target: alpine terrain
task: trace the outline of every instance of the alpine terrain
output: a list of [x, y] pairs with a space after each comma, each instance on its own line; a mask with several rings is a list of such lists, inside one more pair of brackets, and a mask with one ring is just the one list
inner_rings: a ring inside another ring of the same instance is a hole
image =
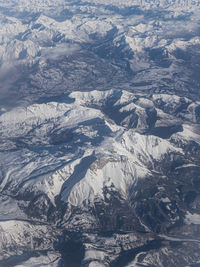
[[156, 267], [200, 267], [200, 19], [200, 4], [199, 0], [60, 0], [0, 0], [0, 221], [0, 267], [137, 267], [141, 266]]

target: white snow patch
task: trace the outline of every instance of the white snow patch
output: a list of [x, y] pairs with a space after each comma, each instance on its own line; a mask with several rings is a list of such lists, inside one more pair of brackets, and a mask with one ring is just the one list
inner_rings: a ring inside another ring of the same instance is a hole
[[188, 164], [186, 164], [176, 167], [175, 170], [184, 168], [193, 167], [200, 167], [200, 166], [190, 163]]
[[169, 198], [167, 197], [163, 198], [161, 198], [161, 201], [164, 203], [170, 203], [171, 202]]
[[200, 214], [195, 214], [197, 213], [192, 214], [189, 212], [188, 211], [185, 217], [185, 222], [190, 225], [191, 224], [198, 224], [196, 225], [200, 224]]
[[32, 257], [28, 260], [20, 264], [14, 265], [17, 267], [45, 267], [43, 266], [52, 267], [58, 267], [61, 258], [59, 254], [55, 252], [48, 252], [46, 256]]

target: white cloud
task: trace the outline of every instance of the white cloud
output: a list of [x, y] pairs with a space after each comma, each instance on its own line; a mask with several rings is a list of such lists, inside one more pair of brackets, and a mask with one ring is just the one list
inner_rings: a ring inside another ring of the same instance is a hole
[[80, 46], [76, 44], [68, 44], [64, 43], [62, 44], [58, 44], [57, 46], [53, 47], [51, 47], [43, 48], [41, 52], [42, 56], [42, 58], [48, 59], [52, 59], [54, 60], [58, 59], [63, 56], [69, 56], [73, 54], [79, 50], [80, 50]]

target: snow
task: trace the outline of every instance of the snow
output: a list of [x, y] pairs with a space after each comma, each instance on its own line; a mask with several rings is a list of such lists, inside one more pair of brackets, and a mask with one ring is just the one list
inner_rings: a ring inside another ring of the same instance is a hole
[[42, 225], [32, 224], [27, 221], [21, 221], [13, 219], [14, 220], [10, 220], [0, 221], [0, 233], [1, 231], [0, 238], [1, 239], [0, 246], [0, 260], [2, 259], [9, 258], [12, 254], [14, 248], [14, 253], [19, 255], [22, 254], [24, 250], [29, 251], [34, 249], [37, 244], [36, 240], [43, 239], [41, 246], [40, 245], [41, 250], [52, 250], [53, 246], [51, 242], [56, 239], [53, 236], [53, 232], [50, 231], [46, 225]]
[[[104, 199], [103, 188], [113, 186], [126, 198], [128, 188], [138, 180], [152, 174], [147, 167], [148, 163], [154, 165], [154, 161], [160, 161], [166, 154], [171, 152], [178, 153], [183, 153], [182, 149], [176, 147], [167, 140], [151, 135], [145, 135], [130, 129], [128, 130], [122, 126], [117, 125], [101, 112], [101, 108], [105, 102], [112, 100], [113, 106], [123, 105], [125, 106], [118, 111], [122, 112], [136, 109], [139, 119], [138, 127], [145, 127], [146, 113], [145, 109], [153, 105], [152, 101], [143, 97], [135, 105], [132, 101], [137, 97], [132, 93], [124, 91], [120, 92], [116, 90], [98, 91], [94, 90], [89, 92], [72, 92], [69, 97], [75, 99], [71, 104], [52, 102], [44, 104], [36, 104], [23, 108], [15, 108], [10, 111], [3, 113], [0, 117], [1, 131], [2, 137], [17, 138], [23, 138], [27, 145], [40, 144], [45, 145], [47, 148], [40, 151], [29, 151], [29, 147], [26, 149], [2, 156], [2, 162], [4, 162], [4, 172], [1, 184], [1, 191], [9, 184], [10, 189], [17, 188], [19, 194], [30, 191], [35, 192], [44, 192], [48, 197], [54, 206], [55, 204], [55, 197], [61, 194], [62, 200], [76, 206], [80, 206], [84, 203], [92, 203], [97, 198]], [[75, 146], [79, 149], [74, 152], [67, 151], [63, 154], [58, 151], [52, 154], [48, 152], [48, 146], [51, 146], [51, 139], [52, 132], [63, 133], [61, 132], [73, 129], [73, 137], [66, 146]], [[103, 138], [100, 143], [94, 144], [99, 137]], [[14, 146], [9, 139], [6, 146]], [[30, 137], [29, 132], [35, 132]], [[177, 102], [179, 98], [173, 97]], [[165, 99], [169, 100], [166, 94]], [[13, 162], [12, 166], [9, 162]], [[155, 101], [155, 94], [153, 98]]]
[[171, 202], [169, 198], [167, 197], [159, 199], [164, 203], [170, 203]]
[[165, 1], [157, 0], [159, 1], [140, 0], [129, 0], [125, 2], [121, 2], [120, 0], [110, 0], [112, 1], [104, 0], [85, 0], [82, 2], [86, 2], [93, 3], [107, 5], [111, 5], [119, 7], [128, 7], [136, 5], [136, 6], [139, 5], [146, 9], [157, 7], [162, 7], [174, 9], [174, 8], [181, 9], [179, 8], [191, 9], [197, 7], [199, 3], [198, 0], [193, 1], [191, 0], [186, 0], [188, 1], [183, 0], [179, 1], [178, 0], [176, 1], [170, 0], [172, 1]]
[[[141, 168], [132, 164], [128, 161], [122, 162], [118, 159], [118, 160], [114, 158], [108, 159], [101, 158], [92, 164], [82, 179], [73, 187], [69, 186], [63, 190], [62, 194], [63, 200], [68, 202], [75, 206], [80, 206], [84, 201], [89, 202], [94, 202], [95, 198], [100, 197], [98, 198], [103, 198], [103, 189], [106, 185], [109, 188], [113, 185], [121, 194], [125, 196], [127, 195], [127, 191], [130, 185], [136, 181], [138, 177], [142, 178], [145, 174], [145, 171]], [[79, 175], [82, 175], [81, 171]]]
[[[87, 210], [88, 205], [93, 205], [96, 200], [104, 200], [104, 188], [118, 191], [125, 200], [129, 195], [129, 189], [140, 179], [150, 178], [155, 175], [154, 164], [163, 160], [170, 153], [186, 157], [184, 150], [174, 144], [171, 139], [182, 140], [186, 143], [192, 140], [200, 144], [198, 121], [196, 110], [200, 102], [176, 95], [172, 86], [180, 93], [185, 84], [189, 84], [193, 77], [181, 60], [173, 56], [177, 48], [184, 52], [191, 51], [200, 44], [198, 33], [199, 21], [198, 0], [175, 0], [164, 1], [134, 0], [123, 1], [117, 0], [85, 0], [77, 2], [61, 0], [56, 1], [50, 0], [0, 0], [0, 58], [1, 100], [9, 92], [12, 97], [25, 94], [28, 100], [22, 99], [18, 108], [0, 107], [0, 198], [2, 204], [0, 208], [1, 258], [8, 257], [13, 247], [20, 249], [15, 253], [20, 254], [24, 248], [35, 249], [34, 238], [44, 239], [41, 249], [52, 250], [53, 230], [46, 225], [31, 224], [22, 208], [28, 206], [35, 196], [45, 195], [56, 208], [57, 196], [67, 204], [69, 213], [65, 214], [66, 225], [70, 216], [70, 208], [74, 206], [84, 210], [85, 214], [78, 214], [70, 219], [70, 226], [78, 226], [92, 227], [96, 220]], [[149, 134], [148, 115], [147, 109], [155, 108], [157, 115], [156, 127], [165, 126], [183, 125], [183, 131], [172, 135], [172, 138], [167, 140]], [[58, 266], [60, 255], [49, 251], [47, 256], [32, 258], [16, 266]], [[69, 97], [75, 101], [69, 104], [63, 97], [63, 103], [52, 102], [33, 105], [35, 93], [44, 98], [67, 91], [70, 87]], [[86, 251], [86, 260], [89, 267], [102, 266], [106, 253], [91, 248]], [[170, 64], [163, 67], [151, 56], [152, 51], [158, 51]], [[199, 224], [200, 215], [187, 212], [185, 220], [187, 224]], [[32, 74], [20, 73], [20, 66], [34, 68]], [[115, 123], [115, 112], [120, 114], [123, 119], [119, 124]], [[175, 169], [199, 166], [189, 162]], [[135, 117], [139, 118], [134, 129], [130, 129], [131, 122]], [[174, 115], [182, 103], [186, 104], [186, 109]], [[111, 69], [108, 83], [104, 76], [107, 71], [107, 65]], [[109, 48], [105, 56], [98, 53], [103, 47]], [[162, 197], [161, 201], [169, 205], [169, 197]], [[26, 74], [28, 90], [25, 84], [17, 82], [24, 80]], [[25, 196], [30, 200], [24, 201], [15, 200]], [[130, 66], [130, 77], [125, 67]], [[63, 15], [63, 11], [69, 11], [69, 15]], [[113, 56], [109, 49], [117, 51]], [[79, 87], [78, 79], [84, 82]], [[137, 256], [132, 265], [137, 264]], [[64, 67], [58, 65], [64, 61]], [[49, 68], [49, 61], [54, 63]], [[120, 63], [121, 55], [124, 61]], [[167, 81], [174, 81], [172, 85]], [[106, 197], [111, 197], [107, 192]]]
[[199, 166], [195, 164], [190, 163], [188, 164], [184, 164], [175, 168], [175, 170], [184, 168], [193, 167], [199, 167]]
[[128, 151], [129, 151], [134, 155], [136, 159], [140, 158], [144, 160], [152, 161], [152, 159], [157, 160], [161, 159], [163, 155], [171, 151], [178, 152], [182, 153], [182, 149], [177, 148], [172, 145], [168, 140], [164, 140], [160, 138], [150, 135], [144, 136], [146, 135], [140, 135], [139, 133], [135, 133], [131, 131], [127, 132], [125, 132], [123, 137], [124, 145]]
[[134, 257], [136, 258], [125, 266], [128, 267], [138, 267], [139, 266], [138, 263], [138, 259], [141, 255], [145, 255], [145, 252], [141, 252], [139, 253]]
[[82, 92], [78, 91], [70, 93], [69, 96], [70, 97], [73, 99], [75, 99], [75, 103], [76, 101], [79, 105], [96, 104], [102, 104], [102, 101], [104, 101], [110, 97], [113, 97], [111, 96], [115, 95], [116, 91], [112, 90], [107, 90], [103, 91], [91, 90], [93, 91], [86, 92]]
[[[121, 38], [122, 33], [125, 38], [125, 43], [135, 52], [135, 62], [138, 62], [134, 69], [148, 68], [148, 63], [145, 59], [145, 49], [155, 47], [165, 47], [170, 52], [174, 51], [177, 47], [184, 49], [189, 46], [199, 44], [199, 36], [192, 37], [190, 41], [185, 41], [180, 38], [173, 40], [166, 40], [167, 36], [166, 32], [175, 35], [174, 32], [183, 29], [188, 33], [197, 27], [197, 17], [195, 14], [195, 8], [198, 4], [198, 1], [146, 1], [132, 0], [124, 2], [117, 0], [111, 2], [106, 0], [86, 1], [80, 2], [78, 6], [72, 2], [68, 3], [64, 0], [60, 0], [56, 2], [42, 0], [38, 1], [34, 0], [29, 1], [21, 0], [16, 3], [12, 0], [5, 2], [1, 1], [0, 6], [6, 8], [14, 13], [27, 11], [33, 13], [41, 13], [36, 19], [27, 23], [23, 23], [23, 17], [9, 15], [7, 16], [2, 12], [0, 17], [1, 21], [0, 41], [0, 57], [5, 63], [9, 62], [13, 63], [17, 60], [24, 62], [33, 62], [38, 59], [42, 60], [44, 56], [53, 59], [63, 55], [69, 55], [77, 51], [77, 43], [91, 43], [91, 35], [96, 35], [103, 39], [111, 30], [118, 29], [119, 31], [114, 42]], [[107, 6], [115, 6], [119, 8], [132, 7], [136, 6], [142, 10], [155, 8], [160, 11], [163, 7], [169, 13], [163, 14], [168, 20], [159, 22], [155, 19], [149, 18], [144, 18], [144, 14], [124, 17], [107, 8]], [[186, 16], [184, 9], [194, 12], [193, 19], [190, 23], [183, 23], [176, 20], [176, 26], [178, 22], [181, 27], [174, 28], [174, 20], [181, 15]], [[57, 34], [61, 34], [64, 41], [72, 40], [74, 42], [70, 45], [75, 47], [60, 49], [65, 45], [62, 41], [55, 46], [53, 45], [50, 49], [47, 44], [51, 44], [54, 38]], [[65, 9], [73, 14], [70, 18], [66, 18], [62, 21], [56, 20]], [[20, 59], [19, 55], [26, 50], [26, 59]], [[142, 53], [144, 62], [139, 61], [140, 53]], [[21, 39], [16, 40], [16, 36], [21, 36]], [[38, 28], [34, 25], [42, 25]], [[29, 38], [23, 38], [24, 36]]]
[[153, 108], [154, 106], [153, 100], [152, 102], [151, 100], [146, 98], [140, 97], [137, 102], [136, 102], [138, 106], [145, 108]]
[[195, 125], [182, 124], [184, 125], [182, 125], [183, 127], [183, 131], [175, 134], [174, 135], [176, 138], [184, 140], [191, 140], [197, 142], [199, 145], [200, 143], [200, 138], [199, 134], [196, 133], [196, 129]]
[[26, 219], [27, 217], [19, 207], [19, 205], [17, 204], [21, 204], [24, 202], [22, 201], [18, 203], [13, 199], [12, 198], [8, 196], [0, 195], [0, 200], [2, 204], [1, 206], [0, 204], [0, 218], [4, 220], [15, 219]]
[[84, 261], [88, 261], [92, 259], [103, 261], [105, 256], [105, 253], [103, 251], [99, 251], [92, 249], [87, 249], [85, 254]]
[[[31, 129], [35, 128], [39, 132], [35, 135], [36, 140], [38, 135], [46, 137], [49, 131], [51, 131], [56, 128], [60, 125], [60, 127], [67, 126], [68, 128], [78, 124], [86, 119], [88, 120], [102, 116], [100, 112], [96, 110], [86, 108], [82, 108], [79, 106], [60, 103], [51, 102], [46, 104], [37, 104], [30, 106], [26, 108], [17, 108], [10, 111], [1, 115], [0, 118], [1, 131], [2, 137], [5, 136], [13, 137], [24, 136], [29, 133]], [[23, 127], [25, 123], [26, 127]]]
[[193, 224], [198, 224], [196, 225], [200, 224], [200, 214], [193, 213], [193, 214], [188, 211], [185, 217], [185, 220], [186, 224], [190, 224], [188, 225]]
[[180, 102], [180, 101], [184, 101], [185, 103], [189, 103], [192, 101], [190, 100], [189, 99], [185, 97], [181, 97], [173, 94], [174, 95], [170, 94], [153, 94], [152, 98], [153, 98], [154, 101], [163, 101], [165, 105], [167, 105], [171, 107], [172, 108], [176, 107]]
[[20, 264], [14, 265], [17, 267], [42, 267], [46, 266], [51, 267], [55, 267], [59, 266], [60, 258], [60, 256], [57, 252], [57, 254], [54, 252], [48, 252], [47, 256], [40, 256], [33, 258], [35, 257], [32, 257], [28, 260]]
[[92, 262], [90, 262], [87, 267], [105, 267], [105, 264], [94, 261]]

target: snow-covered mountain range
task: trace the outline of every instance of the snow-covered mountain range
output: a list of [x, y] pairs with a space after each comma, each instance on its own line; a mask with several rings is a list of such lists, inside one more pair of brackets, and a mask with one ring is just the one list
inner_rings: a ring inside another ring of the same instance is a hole
[[[178, 223], [185, 224], [193, 222], [193, 215], [189, 216], [187, 212], [198, 212], [197, 208], [182, 203], [182, 197], [186, 198], [190, 196], [192, 189], [193, 194], [198, 194], [198, 188], [194, 188], [194, 184], [198, 182], [200, 142], [197, 110], [200, 103], [191, 101], [190, 99], [167, 95], [158, 95], [146, 96], [119, 90], [109, 90], [107, 91], [73, 92], [66, 97], [60, 102], [52, 102], [37, 104], [26, 107], [19, 107], [3, 113], [0, 117], [1, 133], [1, 200], [3, 205], [1, 209], [3, 244], [1, 258], [5, 258], [5, 251], [13, 254], [13, 247], [17, 247], [17, 254], [23, 251], [24, 243], [29, 244], [29, 251], [33, 247], [41, 251], [51, 251], [60, 228], [70, 231], [81, 231], [87, 233], [95, 233], [99, 231], [143, 231], [148, 233], [159, 232], [164, 233]], [[184, 187], [185, 179], [194, 172], [197, 177], [188, 182], [192, 184], [182, 190], [174, 185], [178, 182]], [[147, 190], [154, 190], [148, 203], [145, 195], [149, 194]], [[153, 209], [159, 218], [155, 219], [148, 209]], [[7, 226], [15, 227], [15, 231], [8, 232]], [[48, 237], [53, 228], [54, 237]], [[29, 233], [30, 222], [34, 224], [31, 228]], [[43, 240], [44, 233], [47, 241]], [[116, 256], [107, 262], [114, 260]], [[104, 264], [103, 258], [100, 262]], [[42, 240], [38, 236], [42, 235]]]
[[[194, 94], [195, 99], [199, 86], [198, 76], [199, 64], [199, 14], [198, 1], [148, 1], [110, 1], [89, 2], [43, 1], [1, 1], [0, 6], [1, 13], [0, 18], [1, 27], [0, 34], [0, 50], [1, 106], [8, 102], [12, 105], [30, 104], [47, 94], [52, 95], [58, 95], [67, 91], [82, 90], [101, 90], [117, 88], [131, 90], [155, 90], [165, 92], [172, 90], [180, 91], [180, 95]], [[105, 72], [104, 65], [109, 66]]]
[[118, 0], [56, 1], [17, 1], [0, 1], [0, 202], [0, 266], [100, 267], [105, 266], [117, 267], [122, 266], [197, 266], [200, 262], [200, 174], [200, 109], [199, 78], [200, 62], [199, 1], [162, 1], [132, 0], [123, 2]]

